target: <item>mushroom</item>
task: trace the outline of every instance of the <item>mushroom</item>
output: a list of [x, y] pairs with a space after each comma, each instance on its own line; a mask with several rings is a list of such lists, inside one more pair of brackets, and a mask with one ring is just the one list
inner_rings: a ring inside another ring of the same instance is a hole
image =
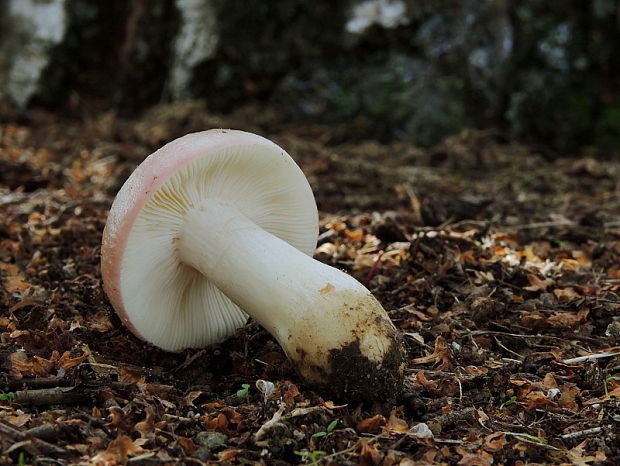
[[312, 258], [318, 235], [318, 213], [311, 189], [301, 170], [284, 150], [269, 140], [254, 134], [233, 130], [210, 130], [184, 136], [166, 145], [145, 159], [122, 186], [111, 208], [103, 235], [101, 267], [105, 291], [121, 319], [138, 337], [170, 352], [221, 342], [246, 323], [248, 314], [275, 337], [298, 372], [309, 384], [337, 396], [364, 399], [393, 398], [402, 388], [404, 364], [403, 350], [395, 328], [381, 305], [364, 286], [347, 274]]

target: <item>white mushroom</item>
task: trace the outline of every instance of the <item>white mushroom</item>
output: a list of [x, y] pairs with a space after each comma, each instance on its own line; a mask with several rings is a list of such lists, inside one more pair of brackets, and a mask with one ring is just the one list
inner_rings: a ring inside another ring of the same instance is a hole
[[403, 379], [403, 352], [395, 328], [379, 303], [366, 288], [346, 273], [312, 259], [318, 233], [317, 209], [310, 187], [302, 172], [286, 152], [272, 142], [251, 133], [229, 130], [211, 130], [185, 136], [170, 143], [148, 157], [125, 182], [112, 206], [104, 233], [102, 249], [102, 272], [105, 289], [115, 309], [127, 326], [138, 336], [166, 350], [177, 351], [190, 347], [200, 347], [221, 341], [245, 324], [248, 314], [275, 337], [296, 369], [307, 382], [338, 395], [369, 399], [393, 397], [401, 388]]

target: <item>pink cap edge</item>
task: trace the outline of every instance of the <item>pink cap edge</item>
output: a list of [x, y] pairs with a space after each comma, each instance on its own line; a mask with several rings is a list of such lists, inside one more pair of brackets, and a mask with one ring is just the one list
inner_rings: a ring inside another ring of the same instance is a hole
[[188, 134], [172, 141], [148, 156], [133, 172], [120, 189], [111, 207], [103, 233], [101, 252], [101, 272], [104, 290], [117, 313], [126, 326], [138, 337], [145, 340], [131, 322], [125, 310], [121, 293], [120, 272], [123, 255], [131, 228], [140, 211], [150, 197], [178, 168], [195, 159], [224, 148], [244, 144], [265, 144], [273, 146], [283, 151], [279, 146], [259, 135], [238, 130], [213, 129], [206, 131]]

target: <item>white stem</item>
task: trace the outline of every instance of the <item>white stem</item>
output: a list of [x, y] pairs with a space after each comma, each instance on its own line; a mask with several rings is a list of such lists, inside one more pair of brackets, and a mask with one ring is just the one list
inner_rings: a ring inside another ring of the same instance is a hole
[[347, 274], [313, 259], [282, 240], [264, 230], [234, 208], [216, 200], [208, 200], [186, 214], [184, 227], [178, 246], [181, 261], [201, 272], [235, 303], [250, 315], [276, 338], [302, 375], [311, 382], [321, 383], [330, 369], [330, 354], [352, 343], [358, 344], [362, 354], [371, 362], [381, 366], [383, 359], [395, 343], [395, 329], [381, 306], [366, 288]]

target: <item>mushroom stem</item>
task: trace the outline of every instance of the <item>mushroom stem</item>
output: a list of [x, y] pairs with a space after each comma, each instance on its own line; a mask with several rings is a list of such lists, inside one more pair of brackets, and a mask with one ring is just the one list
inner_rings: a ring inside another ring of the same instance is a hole
[[368, 399], [394, 397], [402, 387], [404, 362], [403, 351], [395, 328], [380, 304], [364, 286], [342, 271], [317, 261], [260, 227], [235, 208], [218, 200], [208, 199], [187, 213], [177, 247], [181, 261], [199, 271], [215, 284], [220, 290], [275, 337], [302, 377], [310, 383], [339, 395]]

